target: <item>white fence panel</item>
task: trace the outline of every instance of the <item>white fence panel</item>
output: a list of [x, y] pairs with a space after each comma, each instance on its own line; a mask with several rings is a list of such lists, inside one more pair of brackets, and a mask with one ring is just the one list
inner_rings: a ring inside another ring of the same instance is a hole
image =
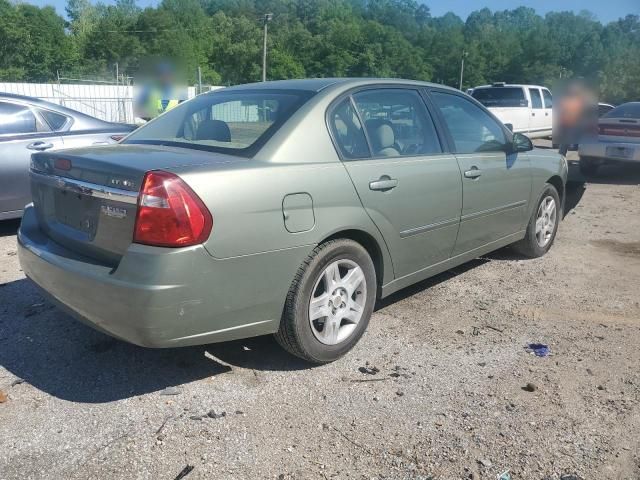
[[[64, 84], [52, 83], [48, 84], [28, 83], [0, 83], [0, 92], [12, 93], [34, 97], [70, 108], [100, 119], [113, 122], [135, 123], [133, 104], [135, 94], [133, 86], [94, 84]], [[193, 98], [197, 91], [195, 87], [187, 87], [187, 99]], [[223, 87], [206, 87], [207, 90], [214, 90]]]

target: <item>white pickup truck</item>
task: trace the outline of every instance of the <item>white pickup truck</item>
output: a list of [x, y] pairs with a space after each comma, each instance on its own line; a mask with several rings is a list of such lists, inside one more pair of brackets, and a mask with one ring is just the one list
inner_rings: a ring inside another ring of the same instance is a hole
[[472, 89], [471, 96], [488, 108], [493, 114], [505, 124], [510, 124], [514, 132], [522, 133], [531, 138], [551, 137], [553, 124], [552, 93], [545, 87], [534, 85], [508, 84], [500, 82], [491, 85], [478, 86]]

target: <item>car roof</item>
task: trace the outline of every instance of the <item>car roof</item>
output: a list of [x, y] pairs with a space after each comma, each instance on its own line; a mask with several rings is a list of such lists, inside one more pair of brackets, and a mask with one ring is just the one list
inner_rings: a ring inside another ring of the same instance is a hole
[[251, 83], [228, 87], [223, 90], [216, 90], [212, 92], [243, 90], [268, 89], [289, 90], [297, 90], [315, 92], [319, 92], [333, 86], [355, 86], [392, 84], [439, 87], [459, 92], [459, 90], [442, 85], [426, 82], [394, 78], [346, 78], [322, 78], [302, 79], [282, 80]]
[[501, 82], [497, 82], [495, 82], [500, 84], [498, 85], [494, 84], [488, 85], [483, 85], [475, 87], [473, 87], [474, 91], [475, 89], [488, 88], [496, 88], [513, 87], [536, 88], [542, 88], [546, 89], [548, 88], [542, 85], [524, 84], [512, 84], [506, 83], [502, 84]]
[[100, 120], [73, 109], [68, 108], [61, 105], [40, 99], [40, 98], [16, 94], [4, 92], [0, 92], [0, 99], [15, 100], [52, 110], [61, 112], [71, 116], [84, 116], [99, 121]]
[[63, 114], [74, 119], [73, 130], [87, 128], [103, 128], [108, 125], [112, 125], [112, 123], [99, 119], [73, 109], [37, 98], [28, 96], [4, 92], [0, 92], [0, 100], [12, 100], [32, 105]]

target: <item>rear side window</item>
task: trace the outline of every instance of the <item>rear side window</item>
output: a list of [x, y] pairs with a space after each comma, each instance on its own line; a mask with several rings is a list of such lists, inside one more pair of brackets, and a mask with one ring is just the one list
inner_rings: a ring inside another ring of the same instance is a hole
[[491, 87], [487, 88], [478, 88], [474, 89], [471, 96], [487, 107], [527, 107], [528, 103], [524, 94], [524, 90], [520, 87]]
[[549, 90], [545, 89], [542, 89], [544, 103], [544, 107], [547, 109], [551, 109], [553, 107], [553, 103], [552, 96]]
[[192, 100], [183, 103], [132, 133], [123, 143], [138, 143], [176, 146], [248, 156], [252, 154], [311, 96], [311, 92], [294, 91], [288, 92], [262, 90], [219, 92], [199, 96]]
[[67, 122], [68, 118], [64, 115], [54, 112], [46, 110], [38, 110], [39, 112], [48, 124], [53, 131], [57, 131], [61, 129]]
[[26, 106], [3, 102], [0, 102], [0, 134], [17, 134], [34, 133], [38, 131], [38, 127], [36, 118], [32, 111]]
[[458, 95], [436, 92], [431, 92], [432, 97], [442, 115], [454, 142], [456, 153], [465, 153], [505, 151], [507, 141], [502, 127], [484, 110], [472, 102]]
[[534, 109], [542, 109], [543, 107], [542, 101], [539, 89], [535, 88], [530, 88], [529, 91], [531, 97], [532, 107]]
[[350, 99], [346, 98], [333, 110], [330, 116], [330, 127], [332, 130], [334, 138], [344, 158], [349, 159], [368, 158], [370, 154], [366, 138], [360, 121]]
[[425, 155], [441, 153], [442, 149], [433, 122], [419, 93], [415, 90], [387, 88], [387, 89], [366, 90], [353, 95], [353, 99], [358, 109], [368, 136], [373, 156], [380, 157], [391, 157]]

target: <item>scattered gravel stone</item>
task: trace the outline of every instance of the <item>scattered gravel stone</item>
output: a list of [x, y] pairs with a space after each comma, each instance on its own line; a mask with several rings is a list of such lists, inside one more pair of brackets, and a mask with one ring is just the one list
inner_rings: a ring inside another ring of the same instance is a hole
[[358, 368], [359, 372], [364, 373], [362, 374], [374, 375], [378, 373], [379, 373], [379, 369], [376, 367], [365, 367], [363, 366]]
[[160, 392], [160, 395], [170, 396], [174, 395], [178, 395], [182, 393], [182, 389], [179, 388], [174, 386], [166, 387], [166, 388]]
[[535, 392], [538, 388], [536, 384], [529, 382], [523, 387], [521, 388], [525, 391], [530, 392]]
[[211, 410], [207, 413], [207, 417], [214, 419], [219, 419], [225, 417], [226, 417], [226, 412], [224, 411], [217, 413], [213, 410]]

